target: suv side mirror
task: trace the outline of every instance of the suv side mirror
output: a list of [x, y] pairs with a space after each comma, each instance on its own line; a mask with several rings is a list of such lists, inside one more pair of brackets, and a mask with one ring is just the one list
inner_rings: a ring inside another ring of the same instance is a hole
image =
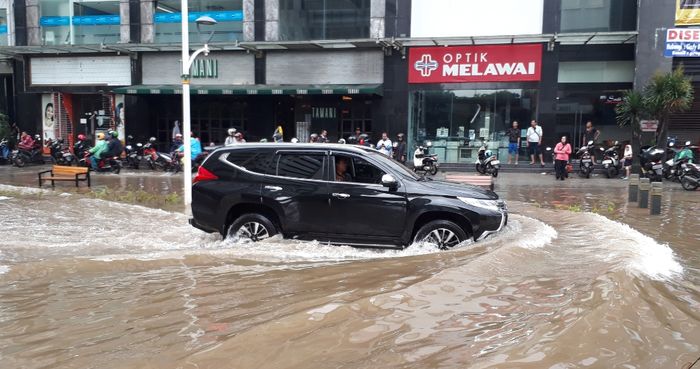
[[381, 179], [381, 184], [385, 187], [389, 187], [387, 188], [393, 189], [398, 187], [398, 182], [393, 175], [389, 174], [384, 174]]

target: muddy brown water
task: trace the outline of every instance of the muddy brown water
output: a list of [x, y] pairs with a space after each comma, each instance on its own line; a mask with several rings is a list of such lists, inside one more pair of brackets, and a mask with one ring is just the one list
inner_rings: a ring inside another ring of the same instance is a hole
[[[25, 186], [0, 186], [0, 368], [586, 368], [688, 368], [700, 355], [700, 258], [699, 191], [687, 193], [674, 184], [666, 185], [662, 216], [654, 217], [626, 202], [626, 190], [623, 181], [595, 179], [555, 183], [550, 176], [512, 174], [499, 180], [497, 192], [508, 200], [512, 217], [506, 229], [495, 237], [442, 253], [427, 245], [414, 245], [404, 251], [379, 251], [275, 239], [259, 244], [237, 244], [191, 229], [182, 213], [89, 198], [66, 188], [39, 193]], [[157, 192], [168, 178], [156, 179], [146, 187]]]

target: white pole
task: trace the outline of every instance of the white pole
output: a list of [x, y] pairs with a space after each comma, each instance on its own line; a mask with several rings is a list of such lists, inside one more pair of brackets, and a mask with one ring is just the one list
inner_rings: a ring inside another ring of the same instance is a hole
[[186, 212], [190, 213], [190, 205], [192, 201], [192, 188], [191, 153], [191, 139], [190, 135], [191, 129], [190, 102], [189, 69], [189, 49], [188, 10], [188, 4], [187, 0], [181, 0], [182, 59], [182, 96], [183, 114], [184, 162], [184, 203]]

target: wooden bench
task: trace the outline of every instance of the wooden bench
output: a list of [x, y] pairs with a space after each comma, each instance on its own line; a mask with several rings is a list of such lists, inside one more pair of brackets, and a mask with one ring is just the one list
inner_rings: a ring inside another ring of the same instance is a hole
[[[51, 181], [52, 187], [55, 187], [55, 181], [68, 181], [75, 182], [76, 187], [78, 187], [80, 181], [86, 181], [89, 188], [91, 186], [90, 173], [89, 168], [83, 167], [77, 167], [53, 165], [51, 170], [43, 171], [38, 173], [39, 183], [39, 187], [41, 187], [44, 181]], [[44, 176], [48, 173], [51, 176]]]
[[467, 184], [484, 187], [494, 191], [494, 184], [493, 177], [489, 175], [487, 176], [474, 175], [458, 174], [446, 174], [445, 179], [449, 181]]

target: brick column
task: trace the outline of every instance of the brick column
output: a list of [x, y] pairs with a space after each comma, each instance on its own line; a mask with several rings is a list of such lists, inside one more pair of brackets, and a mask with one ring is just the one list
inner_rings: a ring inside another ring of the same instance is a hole
[[42, 45], [42, 41], [40, 25], [40, 16], [39, 9], [38, 0], [26, 0], [26, 14], [27, 44], [30, 46], [38, 46]]
[[386, 0], [371, 0], [370, 13], [370, 27], [369, 38], [385, 38], [385, 24], [386, 4]]
[[265, 0], [265, 41], [279, 41], [279, 0]]
[[254, 21], [255, 19], [254, 0], [243, 0], [242, 8], [243, 12], [243, 21], [242, 25], [243, 33], [243, 41], [255, 41], [255, 25]]
[[120, 43], [130, 43], [130, 7], [129, 0], [120, 0], [119, 8], [120, 22]]
[[154, 17], [155, 11], [155, 2], [152, 0], [141, 0], [141, 12], [140, 16], [141, 22], [141, 43], [154, 43], [155, 33]]

